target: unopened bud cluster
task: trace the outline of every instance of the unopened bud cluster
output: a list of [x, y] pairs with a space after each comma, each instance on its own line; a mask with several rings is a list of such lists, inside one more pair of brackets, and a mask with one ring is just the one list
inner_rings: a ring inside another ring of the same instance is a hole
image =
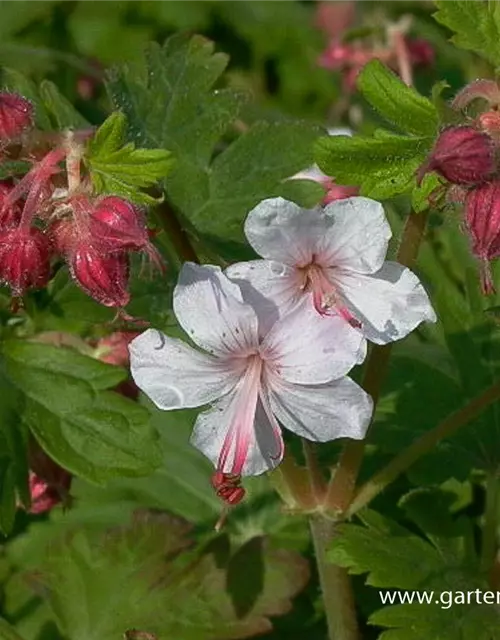
[[[145, 218], [142, 211], [132, 203], [116, 195], [94, 196], [89, 179], [81, 176], [81, 159], [83, 151], [83, 140], [74, 135], [62, 135], [55, 144], [43, 150], [28, 151], [15, 158], [30, 161], [31, 167], [23, 178], [0, 181], [0, 284], [8, 286], [15, 297], [21, 296], [29, 289], [47, 286], [57, 262], [65, 261], [75, 283], [92, 298], [106, 306], [121, 309], [128, 304], [130, 297], [129, 289], [130, 253], [144, 252], [156, 266], [161, 267], [160, 256], [150, 241]], [[9, 158], [10, 149], [19, 147], [23, 150], [32, 125], [33, 108], [29, 101], [18, 95], [0, 92], [0, 160]]]
[[459, 199], [464, 205], [465, 227], [470, 239], [472, 253], [479, 259], [481, 266], [481, 287], [484, 294], [493, 294], [495, 290], [490, 268], [490, 261], [500, 256], [500, 114], [498, 110], [500, 106], [500, 88], [495, 82], [488, 80], [477, 80], [461, 90], [452, 102], [452, 107], [457, 110], [465, 110], [472, 101], [480, 100], [487, 107], [462, 126], [450, 126], [442, 131], [436, 141], [433, 149], [426, 161], [418, 171], [418, 182], [422, 180], [425, 174], [432, 171], [444, 178], [448, 186], [449, 200], [455, 200], [458, 193]]

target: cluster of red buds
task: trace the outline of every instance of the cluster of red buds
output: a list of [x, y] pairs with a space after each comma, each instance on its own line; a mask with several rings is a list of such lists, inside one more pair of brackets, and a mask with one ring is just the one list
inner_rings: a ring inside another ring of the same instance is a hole
[[356, 87], [356, 78], [363, 67], [373, 59], [379, 59], [398, 73], [406, 84], [412, 84], [412, 69], [423, 68], [433, 66], [435, 56], [433, 48], [427, 40], [420, 38], [413, 38], [407, 35], [410, 24], [409, 16], [404, 16], [398, 24], [389, 25], [383, 42], [367, 39], [355, 39], [345, 43], [342, 36], [353, 24], [355, 17], [355, 2], [319, 2], [316, 14], [316, 26], [327, 34], [329, 41], [325, 50], [318, 59], [318, 64], [326, 69], [340, 71], [344, 93], [352, 93]]
[[[84, 142], [93, 132], [69, 133], [52, 138], [57, 140], [51, 148], [29, 153], [16, 159], [29, 160], [31, 169], [18, 181], [10, 179], [0, 182], [0, 284], [8, 285], [14, 297], [21, 297], [28, 289], [46, 287], [51, 277], [53, 265], [62, 260], [67, 264], [72, 277], [76, 284], [100, 304], [121, 310], [128, 304], [130, 297], [128, 286], [131, 252], [145, 253], [157, 267], [162, 267], [160, 256], [151, 242], [143, 212], [131, 202], [115, 195], [93, 196], [90, 180], [81, 176], [81, 163], [84, 152]], [[16, 94], [0, 93], [0, 148], [4, 158], [8, 158], [9, 148], [20, 139], [32, 125], [33, 108], [29, 101]]]
[[460, 91], [451, 104], [454, 109], [461, 111], [467, 109], [470, 103], [479, 99], [487, 106], [462, 126], [450, 126], [442, 131], [425, 163], [419, 169], [417, 176], [419, 183], [428, 171], [435, 172], [447, 181], [449, 199], [456, 200], [464, 204], [465, 229], [471, 241], [472, 254], [481, 262], [481, 287], [485, 296], [496, 292], [491, 274], [490, 261], [500, 256], [500, 88], [496, 82], [488, 80], [477, 80]]

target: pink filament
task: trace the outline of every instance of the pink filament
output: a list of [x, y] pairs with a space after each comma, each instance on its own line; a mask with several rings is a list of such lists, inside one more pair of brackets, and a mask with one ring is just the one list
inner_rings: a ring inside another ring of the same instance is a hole
[[[260, 356], [254, 355], [249, 358], [247, 369], [238, 391], [233, 412], [232, 420], [220, 452], [217, 468], [220, 471], [236, 475], [241, 475], [254, 434], [254, 422], [259, 394], [262, 363]], [[226, 464], [232, 452], [233, 459], [230, 469], [226, 471]]]
[[309, 287], [312, 292], [313, 300], [313, 304], [317, 312], [321, 315], [330, 315], [337, 313], [347, 321], [352, 326], [356, 328], [360, 328], [361, 324], [351, 313], [347, 307], [341, 303], [333, 285], [326, 276], [321, 266], [313, 263], [308, 267], [306, 272], [307, 282], [304, 288]]

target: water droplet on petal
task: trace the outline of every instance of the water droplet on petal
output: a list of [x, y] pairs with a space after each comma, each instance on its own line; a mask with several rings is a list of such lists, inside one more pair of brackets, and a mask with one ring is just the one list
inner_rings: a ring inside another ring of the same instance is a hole
[[165, 390], [163, 402], [165, 409], [178, 409], [184, 407], [184, 397], [182, 392], [178, 389], [174, 387], [168, 386]]
[[273, 274], [277, 276], [283, 276], [286, 274], [287, 268], [283, 263], [275, 262], [271, 262], [270, 269]]

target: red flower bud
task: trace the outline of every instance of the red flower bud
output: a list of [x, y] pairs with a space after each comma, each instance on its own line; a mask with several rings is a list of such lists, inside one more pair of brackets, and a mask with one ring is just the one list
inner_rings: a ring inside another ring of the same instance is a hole
[[495, 161], [495, 151], [492, 139], [485, 133], [468, 126], [461, 127], [449, 127], [442, 132], [436, 142], [432, 152], [427, 160], [418, 172], [418, 182], [420, 183], [427, 172], [434, 171], [453, 184], [473, 185], [478, 184], [490, 179], [496, 170]]
[[40, 229], [32, 228], [17, 227], [0, 232], [0, 282], [9, 286], [14, 296], [22, 296], [27, 289], [43, 287], [48, 283], [50, 276], [50, 242], [48, 238]]
[[481, 282], [483, 293], [487, 294], [494, 293], [495, 289], [491, 277], [488, 261], [500, 256], [500, 182], [490, 182], [470, 190], [466, 197], [465, 210], [465, 220], [467, 229], [472, 240], [472, 251], [482, 262]]
[[0, 181], [0, 230], [15, 226], [19, 223], [21, 215], [21, 206], [17, 203], [10, 205], [6, 202], [7, 198], [14, 187], [9, 181]]
[[105, 250], [114, 251], [119, 249], [145, 251], [153, 262], [162, 269], [162, 263], [159, 253], [150, 241], [147, 226], [141, 211], [128, 201], [117, 196], [108, 196], [99, 201], [94, 208], [90, 216], [89, 233], [95, 243], [99, 243]]
[[413, 66], [420, 67], [429, 67], [434, 64], [435, 54], [433, 47], [428, 41], [422, 38], [405, 38], [405, 43], [407, 47], [410, 58], [410, 61]]
[[26, 128], [31, 124], [33, 113], [33, 105], [25, 98], [17, 94], [4, 92], [0, 92], [0, 141], [5, 140], [9, 140], [16, 137]]
[[129, 273], [129, 262], [127, 254], [122, 252], [105, 253], [100, 249], [86, 241], [80, 241], [72, 250], [68, 258], [71, 275], [77, 283], [88, 295], [101, 304], [111, 307], [123, 307], [127, 305], [130, 299], [130, 295], [127, 289]]

